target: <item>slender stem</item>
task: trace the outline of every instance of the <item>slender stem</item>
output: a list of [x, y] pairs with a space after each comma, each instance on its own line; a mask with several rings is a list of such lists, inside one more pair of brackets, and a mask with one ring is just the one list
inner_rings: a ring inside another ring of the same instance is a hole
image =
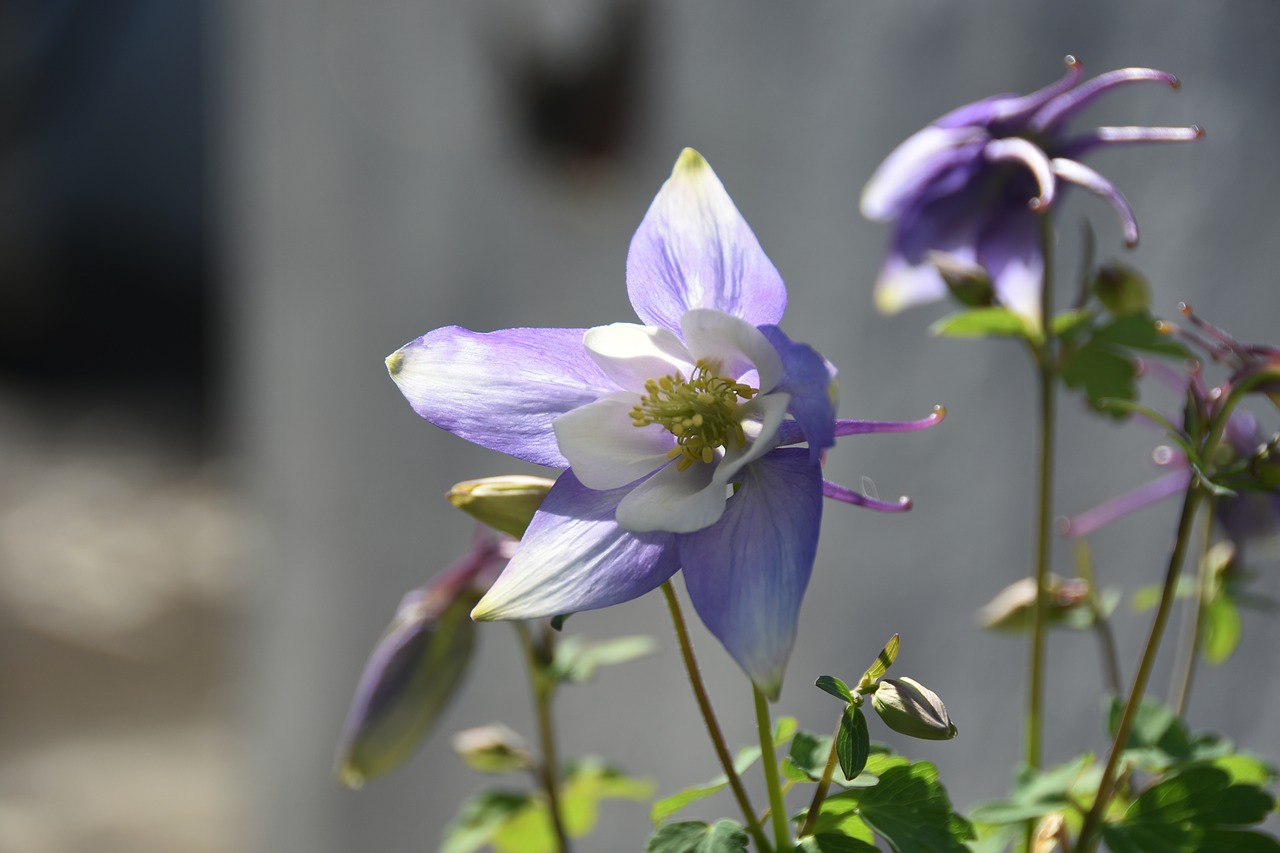
[[1157, 610], [1136, 675], [1116, 732], [1093, 805], [1084, 821], [1076, 847], [1077, 851], [1092, 850], [1093, 838], [1111, 798], [1117, 768], [1156, 659], [1156, 654], [1171, 611], [1182, 563], [1185, 557], [1196, 510], [1202, 495], [1198, 482], [1193, 478], [1185, 495], [1174, 544]]
[[761, 853], [772, 853], [772, 849], [755, 814], [741, 780], [735, 769], [722, 732], [712, 707], [700, 674], [684, 618], [673, 585], [668, 581], [663, 583], [661, 588], [670, 612], [685, 666], [695, 697], [718, 759], [745, 820], [747, 829]]
[[791, 846], [790, 832], [782, 794], [777, 763], [776, 748], [774, 743], [768, 701], [762, 692], [753, 683], [753, 690], [758, 732], [765, 778], [770, 802], [770, 811], [778, 851], [789, 851]]
[[1044, 339], [1037, 352], [1040, 405], [1039, 480], [1037, 515], [1036, 598], [1033, 617], [1026, 729], [1026, 764], [1033, 768], [1040, 768], [1042, 760], [1045, 659], [1049, 588], [1049, 570], [1054, 462], [1057, 372], [1052, 324], [1053, 279], [1052, 274], [1052, 226], [1047, 216], [1043, 219], [1042, 238], [1044, 257], [1041, 316]]
[[[561, 853], [570, 853], [571, 847], [564, 827], [558, 790], [559, 771], [557, 767], [556, 748], [551, 705], [556, 684], [545, 674], [546, 663], [550, 656], [550, 644], [539, 650], [525, 622], [517, 621], [513, 624], [525, 653], [539, 735], [541, 757], [537, 772], [548, 801], [548, 805], [557, 842], [557, 850]], [[548, 638], [549, 644], [554, 638]]]
[[1212, 544], [1213, 504], [1209, 503], [1204, 524], [1202, 551], [1196, 574], [1196, 592], [1193, 604], [1187, 610], [1188, 624], [1183, 628], [1184, 642], [1181, 665], [1178, 669], [1181, 675], [1172, 694], [1170, 703], [1178, 717], [1182, 717], [1185, 711], [1200, 653], [1208, 588], [1210, 583], [1208, 554]]
[[839, 735], [839, 723], [832, 739], [832, 743], [824, 770], [807, 813], [805, 821], [798, 836], [802, 838], [812, 833], [821, 807], [825, 799], [834, 775], [834, 770], [838, 761], [836, 742]]
[[1087, 601], [1094, 628], [1098, 638], [1107, 687], [1112, 695], [1118, 697], [1122, 690], [1122, 678], [1119, 660], [1111, 625], [1103, 606], [1091, 560], [1083, 540], [1078, 545], [1077, 574], [1088, 584]]

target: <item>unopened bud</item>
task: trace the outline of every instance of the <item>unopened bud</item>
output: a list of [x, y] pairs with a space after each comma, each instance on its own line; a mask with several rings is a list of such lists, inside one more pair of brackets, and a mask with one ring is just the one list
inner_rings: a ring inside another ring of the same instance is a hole
[[[1031, 625], [1036, 604], [1036, 580], [1029, 577], [1015, 582], [1002, 590], [986, 605], [979, 611], [979, 621], [986, 628], [1005, 631], [1025, 631]], [[1066, 579], [1050, 574], [1048, 581], [1047, 611], [1050, 623], [1057, 623], [1079, 608], [1086, 606], [1089, 589], [1088, 583], [1080, 578]]]
[[465, 481], [455, 484], [446, 495], [449, 501], [478, 520], [494, 528], [517, 538], [523, 535], [554, 481], [546, 478], [524, 475], [506, 475]]
[[1127, 265], [1113, 262], [1105, 265], [1099, 269], [1093, 283], [1095, 291], [1103, 305], [1116, 316], [1123, 316], [1148, 310], [1150, 303], [1150, 286], [1139, 271]]
[[872, 698], [872, 705], [883, 721], [894, 731], [915, 738], [931, 740], [946, 740], [956, 736], [957, 730], [949, 717], [944, 704], [937, 695], [911, 678], [903, 677], [894, 679], [881, 679]]
[[471, 769], [481, 772], [498, 774], [526, 769], [532, 765], [532, 756], [521, 737], [509, 728], [499, 723], [463, 730], [455, 735], [452, 742], [453, 749]]
[[962, 304], [973, 307], [992, 306], [996, 294], [986, 270], [981, 266], [964, 262], [948, 254], [940, 252], [930, 252], [927, 259], [937, 270], [951, 292]]

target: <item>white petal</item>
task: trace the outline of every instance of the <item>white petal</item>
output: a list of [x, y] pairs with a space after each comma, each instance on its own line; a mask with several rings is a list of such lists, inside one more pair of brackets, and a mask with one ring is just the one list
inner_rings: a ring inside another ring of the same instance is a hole
[[685, 346], [673, 332], [663, 328], [625, 323], [617, 323], [590, 329], [585, 333], [583, 342], [588, 354], [607, 376], [624, 389], [644, 393], [644, 382], [679, 372], [687, 379], [693, 370], [693, 360]]
[[759, 375], [759, 390], [766, 393], [776, 385], [782, 374], [781, 360], [773, 346], [759, 329], [744, 320], [713, 309], [692, 309], [683, 315], [681, 325], [688, 349], [695, 359], [712, 359], [720, 363], [723, 377], [736, 379], [754, 369]]
[[772, 449], [774, 436], [777, 432], [785, 416], [791, 395], [784, 393], [777, 393], [758, 397], [746, 406], [747, 417], [742, 424], [749, 444], [743, 449], [729, 448], [716, 467], [713, 481], [727, 485], [742, 467], [758, 458]]
[[559, 448], [580, 482], [591, 489], [613, 489], [629, 484], [657, 469], [668, 461], [666, 454], [675, 444], [675, 436], [657, 424], [636, 428], [629, 413], [641, 401], [637, 395], [626, 391], [612, 393], [558, 417], [552, 422]]
[[697, 463], [682, 472], [674, 462], [636, 486], [618, 505], [616, 520], [621, 527], [634, 532], [664, 531], [686, 533], [701, 529], [715, 523], [722, 515], [728, 494], [725, 483], [713, 480], [713, 466]]

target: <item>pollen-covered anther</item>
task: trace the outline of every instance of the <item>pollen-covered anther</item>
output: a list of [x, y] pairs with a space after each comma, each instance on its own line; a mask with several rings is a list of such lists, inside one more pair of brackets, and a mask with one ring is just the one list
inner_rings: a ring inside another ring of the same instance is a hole
[[723, 378], [717, 374], [718, 364], [701, 359], [688, 380], [679, 373], [645, 381], [647, 393], [629, 413], [634, 426], [641, 427], [658, 424], [677, 438], [677, 445], [666, 454], [671, 459], [678, 459], [677, 468], [682, 471], [699, 462], [710, 465], [715, 459], [717, 450], [730, 444], [739, 449], [746, 447], [746, 436], [739, 419], [740, 400], [751, 400], [759, 392], [748, 385]]

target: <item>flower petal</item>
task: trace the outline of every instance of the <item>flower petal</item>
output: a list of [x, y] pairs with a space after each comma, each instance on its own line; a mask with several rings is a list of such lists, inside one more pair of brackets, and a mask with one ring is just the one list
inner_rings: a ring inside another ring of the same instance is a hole
[[624, 391], [608, 395], [556, 418], [553, 425], [560, 448], [580, 482], [591, 489], [615, 489], [633, 482], [658, 469], [668, 462], [667, 452], [675, 445], [675, 436], [658, 424], [636, 428], [630, 414], [640, 399], [636, 394]]
[[933, 256], [940, 253], [962, 266], [976, 266], [978, 262], [975, 245], [991, 214], [989, 203], [984, 203], [981, 185], [973, 185], [905, 213], [896, 223], [890, 248], [876, 282], [875, 301], [878, 309], [886, 313], [893, 313], [911, 306], [943, 298], [950, 292], [935, 265]]
[[767, 325], [759, 329], [773, 346], [782, 361], [784, 375], [775, 390], [790, 394], [789, 409], [809, 445], [811, 462], [819, 462], [822, 450], [835, 444], [836, 385], [835, 380], [835, 368], [810, 346], [792, 341], [777, 326]]
[[684, 313], [691, 308], [714, 308], [741, 318], [753, 325], [779, 322], [786, 305], [786, 291], [783, 281], [708, 163], [695, 151], [686, 148], [676, 163], [671, 177], [662, 187], [633, 238], [627, 260], [628, 295], [637, 314], [645, 323], [677, 331]]
[[723, 458], [716, 467], [714, 480], [727, 486], [743, 467], [758, 459], [776, 446], [776, 437], [790, 404], [790, 397], [787, 393], [777, 392], [759, 396], [743, 407], [744, 415], [742, 423], [748, 443], [744, 449], [733, 447], [727, 448]]
[[622, 529], [615, 520], [616, 507], [629, 490], [592, 491], [581, 484], [570, 470], [561, 475], [536, 514], [516, 552], [496, 582], [471, 613], [476, 620], [534, 619], [605, 607], [636, 598], [657, 587], [678, 569], [678, 557], [674, 536], [668, 533], [633, 533]]
[[664, 328], [626, 323], [617, 323], [589, 329], [584, 336], [583, 342], [589, 356], [618, 387], [643, 395], [645, 391], [645, 381], [680, 372], [686, 378], [692, 375], [694, 363], [687, 349], [675, 333]]
[[822, 483], [820, 467], [811, 464], [805, 449], [778, 449], [748, 467], [742, 486], [729, 501], [721, 521], [707, 529], [679, 537], [679, 551], [689, 595], [700, 617], [757, 686], [770, 698], [777, 698], [795, 636], [799, 612], [816, 551], [822, 508]]
[[724, 312], [707, 309], [694, 309], [686, 312], [681, 321], [681, 328], [690, 353], [696, 359], [709, 359], [719, 363], [722, 377], [738, 379], [754, 369], [759, 377], [759, 392], [769, 393], [782, 376], [782, 364], [778, 353], [762, 332], [752, 324]]
[[583, 329], [540, 329], [518, 328], [483, 334], [453, 326], [434, 330], [397, 350], [386, 361], [389, 373], [416, 413], [430, 422], [476, 444], [537, 464], [563, 468], [569, 464], [558, 448], [551, 422], [559, 415], [590, 402], [615, 388], [582, 346]]
[[922, 192], [946, 170], [975, 159], [989, 136], [983, 128], [970, 126], [949, 128], [930, 126], [916, 132], [897, 146], [877, 168], [863, 190], [859, 206], [864, 217], [876, 221], [887, 221], [897, 218], [908, 206], [919, 198]]
[[990, 226], [980, 239], [978, 246], [978, 261], [988, 271], [995, 294], [1000, 303], [1013, 312], [1025, 317], [1037, 329], [1041, 323], [1041, 304], [1044, 269], [1044, 258], [1041, 246], [1041, 224], [1037, 214], [1018, 204], [1011, 204], [1006, 209], [1004, 215], [992, 216]]
[[1073, 538], [1085, 536], [1136, 510], [1185, 490], [1190, 479], [1190, 472], [1184, 468], [1168, 473], [1152, 481], [1085, 511], [1060, 524], [1060, 534]]
[[672, 463], [634, 487], [618, 506], [617, 521], [623, 528], [635, 532], [665, 531], [679, 533], [691, 532], [711, 525], [721, 517], [727, 496], [727, 482], [716, 480], [714, 466], [697, 462], [684, 471], [680, 471], [677, 464]]

